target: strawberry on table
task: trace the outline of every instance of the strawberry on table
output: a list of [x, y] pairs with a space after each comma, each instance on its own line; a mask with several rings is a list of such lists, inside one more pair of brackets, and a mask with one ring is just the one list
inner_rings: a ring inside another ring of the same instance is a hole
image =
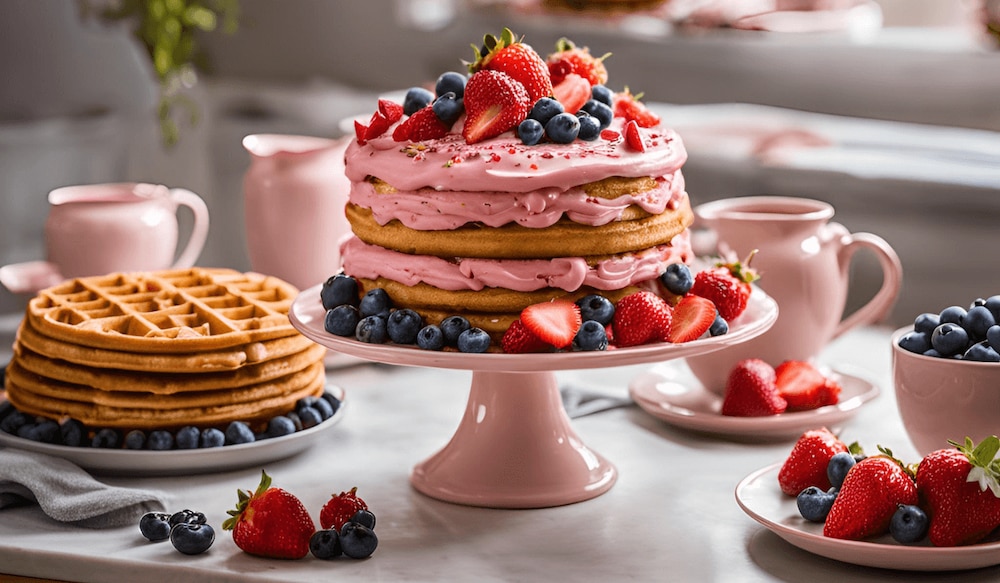
[[320, 524], [323, 529], [335, 529], [339, 531], [343, 525], [347, 522], [360, 510], [367, 510], [368, 506], [364, 500], [357, 496], [357, 486], [350, 490], [341, 492], [332, 496], [324, 505], [320, 513]]
[[316, 528], [308, 511], [299, 499], [285, 490], [271, 486], [271, 477], [262, 471], [261, 481], [254, 492], [238, 490], [237, 509], [228, 511], [230, 517], [223, 522], [222, 529], [232, 530], [234, 543], [245, 552], [262, 557], [286, 559], [299, 559], [309, 554], [309, 541]]
[[891, 519], [900, 505], [915, 505], [918, 501], [917, 487], [912, 476], [898, 459], [893, 458], [890, 451], [883, 450], [884, 455], [868, 457], [860, 461], [849, 470], [826, 519], [822, 533], [828, 537], [849, 540], [859, 540], [887, 533]]
[[608, 83], [608, 72], [603, 61], [611, 55], [608, 53], [600, 57], [593, 56], [587, 47], [578, 47], [570, 40], [564, 37], [556, 43], [556, 51], [545, 58], [552, 84], [558, 84], [569, 74], [576, 74], [586, 79], [591, 86]]
[[750, 417], [775, 415], [785, 411], [787, 404], [779, 394], [775, 385], [775, 372], [773, 367], [760, 359], [745, 359], [735, 366], [728, 377], [721, 409], [721, 415]]
[[667, 342], [680, 343], [691, 341], [699, 338], [709, 330], [716, 318], [717, 310], [711, 301], [696, 295], [686, 294], [673, 309], [673, 315], [667, 338]]
[[973, 544], [979, 542], [1000, 525], [1000, 471], [994, 464], [994, 458], [1000, 448], [1000, 440], [994, 435], [976, 445], [967, 437], [964, 444], [952, 443], [957, 447], [938, 450], [925, 456], [918, 466], [916, 478], [917, 489], [930, 520], [929, 535], [931, 543], [937, 546], [952, 546]]
[[538, 53], [520, 39], [509, 29], [505, 28], [502, 32], [500, 38], [490, 35], [485, 35], [482, 49], [474, 47], [478, 58], [469, 66], [470, 74], [483, 70], [492, 70], [504, 73], [520, 83], [526, 90], [531, 104], [543, 97], [552, 95], [553, 88], [548, 66]]
[[776, 384], [779, 392], [786, 401], [789, 411], [797, 411], [808, 410], [838, 403], [841, 390], [840, 385], [834, 380], [826, 376], [812, 364], [805, 361], [790, 360], [783, 362], [776, 367]]
[[628, 295], [621, 299], [616, 306], [612, 322], [612, 328], [615, 344], [620, 347], [626, 347], [639, 345], [654, 341], [661, 341], [666, 339], [672, 322], [672, 309], [663, 298], [649, 291], [640, 291]]
[[748, 266], [756, 251], [752, 251], [744, 262], [737, 261], [721, 262], [714, 267], [699, 272], [695, 277], [695, 282], [689, 293], [701, 296], [713, 301], [720, 314], [727, 322], [731, 322], [745, 311], [752, 289], [750, 284], [759, 278], [755, 270]]
[[823, 427], [807, 431], [798, 439], [779, 471], [778, 480], [782, 492], [790, 496], [796, 496], [807, 487], [814, 486], [826, 492], [831, 486], [827, 470], [831, 458], [838, 453], [849, 451], [849, 447], [827, 428]]
[[482, 70], [473, 75], [467, 83], [464, 96], [464, 103], [466, 111], [466, 118], [462, 133], [467, 143], [476, 143], [494, 137], [514, 128], [527, 117], [533, 103], [523, 85], [512, 77], [500, 71]]
[[580, 308], [573, 302], [566, 300], [552, 300], [554, 301], [533, 304], [523, 309], [520, 320], [528, 332], [538, 339], [558, 349], [566, 348], [571, 345], [574, 338], [582, 323]]

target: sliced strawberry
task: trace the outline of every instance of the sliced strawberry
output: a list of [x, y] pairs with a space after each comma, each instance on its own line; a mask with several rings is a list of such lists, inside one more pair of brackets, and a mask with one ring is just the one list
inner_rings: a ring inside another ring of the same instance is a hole
[[441, 138], [448, 134], [450, 126], [441, 121], [434, 112], [432, 106], [426, 106], [416, 112], [396, 127], [392, 136], [394, 141], [400, 142], [405, 141], [420, 141]]
[[579, 306], [567, 300], [552, 300], [554, 301], [533, 304], [525, 308], [521, 314], [521, 319], [526, 330], [542, 341], [559, 349], [565, 348], [571, 344], [582, 322]]
[[625, 142], [631, 149], [641, 153], [646, 150], [642, 135], [638, 125], [633, 119], [625, 123], [624, 132]]
[[614, 105], [614, 112], [616, 117], [622, 117], [629, 121], [634, 121], [641, 127], [649, 128], [658, 125], [661, 121], [659, 116], [647, 108], [645, 104], [638, 100], [640, 96], [634, 96], [627, 90], [616, 94], [613, 101]]
[[369, 124], [365, 133], [365, 141], [374, 139], [382, 135], [387, 131], [391, 124], [388, 118], [384, 114], [379, 111], [375, 111], [370, 119]]
[[367, 141], [366, 136], [368, 127], [357, 120], [354, 120], [354, 125], [357, 141], [361, 145], [365, 145]]
[[714, 321], [717, 314], [717, 310], [711, 301], [692, 294], [686, 294], [673, 309], [673, 316], [670, 328], [666, 340], [673, 343], [681, 343], [691, 341], [699, 338], [708, 331]]
[[803, 361], [790, 360], [781, 363], [776, 369], [776, 382], [779, 392], [788, 404], [788, 410], [795, 411], [815, 409], [827, 405], [836, 404], [839, 400], [840, 387], [835, 381], [829, 379], [810, 363]]
[[496, 136], [515, 127], [526, 118], [533, 103], [523, 85], [505, 73], [491, 70], [483, 70], [474, 74], [467, 83], [464, 95], [464, 104], [466, 111], [466, 118], [462, 134], [467, 143], [476, 143]]
[[518, 319], [511, 324], [501, 339], [501, 347], [504, 353], [516, 354], [546, 352], [552, 350], [552, 345], [548, 344], [540, 339], [527, 329], [522, 321]]
[[616, 141], [621, 139], [621, 134], [617, 131], [609, 129], [601, 130], [600, 137], [603, 139], [609, 141]]
[[575, 73], [567, 74], [563, 81], [553, 87], [553, 97], [563, 105], [566, 112], [575, 114], [591, 97], [591, 85], [586, 79]]
[[731, 372], [726, 385], [721, 411], [722, 415], [752, 417], [774, 415], [784, 412], [788, 406], [778, 392], [775, 383], [775, 372], [773, 367], [760, 359], [747, 359], [738, 363]]
[[402, 118], [404, 111], [402, 105], [387, 99], [378, 99], [378, 111], [387, 119], [390, 124], [395, 122]]
[[672, 322], [672, 309], [660, 296], [648, 291], [640, 291], [626, 296], [617, 303], [612, 323], [612, 327], [616, 345], [620, 347], [626, 347], [639, 345], [654, 341], [661, 341], [667, 337]]

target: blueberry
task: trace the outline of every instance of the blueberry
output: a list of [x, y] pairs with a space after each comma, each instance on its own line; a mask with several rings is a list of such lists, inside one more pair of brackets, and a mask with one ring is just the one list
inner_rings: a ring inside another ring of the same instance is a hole
[[149, 541], [161, 541], [169, 538], [172, 525], [169, 522], [171, 515], [163, 512], [147, 512], [141, 516], [139, 523], [139, 529], [141, 534]]
[[583, 321], [592, 320], [596, 321], [603, 326], [610, 324], [616, 311], [613, 303], [605, 297], [598, 294], [590, 294], [576, 301], [577, 306], [580, 308], [581, 318]]
[[544, 124], [546, 136], [553, 142], [557, 143], [566, 144], [573, 142], [578, 136], [580, 128], [580, 123], [579, 118], [572, 114], [563, 112], [556, 115]]
[[310, 406], [300, 408], [296, 411], [301, 421], [303, 429], [308, 429], [317, 425], [323, 420], [318, 410]]
[[361, 559], [369, 557], [376, 550], [378, 543], [378, 538], [372, 529], [357, 523], [347, 522], [341, 529], [339, 536], [341, 548], [344, 554], [349, 557], [355, 559]]
[[964, 360], [983, 362], [1000, 362], [1000, 354], [987, 343], [985, 341], [976, 343], [969, 347], [963, 355]]
[[132, 430], [125, 434], [124, 447], [127, 449], [137, 450], [144, 449], [146, 444], [146, 433], [140, 430]]
[[986, 336], [989, 345], [995, 350], [1000, 352], [1000, 324], [988, 328]]
[[470, 322], [464, 317], [455, 315], [446, 317], [439, 326], [443, 334], [446, 346], [457, 346], [458, 338], [462, 333], [471, 328]]
[[329, 310], [342, 305], [348, 305], [357, 306], [359, 302], [358, 289], [357, 281], [354, 278], [344, 274], [336, 274], [325, 281], [321, 289], [321, 301], [324, 309]]
[[331, 416], [335, 414], [339, 409], [341, 405], [341, 401], [330, 392], [324, 392], [321, 399], [327, 402], [330, 406]]
[[293, 424], [297, 432], [303, 429], [302, 421], [296, 411], [291, 411], [285, 415]]
[[377, 315], [372, 315], [364, 318], [358, 323], [355, 333], [357, 339], [363, 342], [375, 344], [383, 344], [388, 340], [388, 336], [385, 318]]
[[826, 492], [815, 486], [809, 486], [799, 493], [796, 499], [797, 508], [801, 516], [805, 519], [812, 522], [824, 522], [836, 498], [837, 490], [833, 488]]
[[197, 449], [199, 445], [199, 441], [201, 433], [197, 427], [191, 426], [185, 426], [178, 430], [175, 436], [175, 442], [178, 449], [186, 450], [191, 449]]
[[435, 88], [436, 95], [440, 97], [448, 93], [453, 93], [456, 98], [463, 98], [467, 80], [466, 76], [461, 73], [452, 71], [441, 74], [436, 81]]
[[225, 431], [225, 445], [235, 445], [255, 442], [255, 437], [253, 433], [247, 423], [240, 421], [232, 421], [227, 427]]
[[390, 314], [386, 323], [387, 331], [389, 337], [394, 343], [401, 344], [416, 344], [417, 336], [423, 325], [423, 319], [418, 313], [411, 309], [397, 309]]
[[517, 134], [523, 144], [530, 146], [535, 145], [541, 142], [544, 135], [544, 127], [540, 122], [534, 119], [529, 118], [521, 121], [517, 128]]
[[597, 118], [581, 111], [576, 114], [579, 121], [578, 136], [581, 140], [588, 141], [594, 141], [599, 137], [602, 129], [601, 123]]
[[413, 87], [408, 90], [404, 97], [403, 106], [404, 114], [411, 115], [429, 105], [433, 102], [435, 96], [433, 92], [422, 87]]
[[316, 558], [326, 560], [335, 558], [341, 556], [343, 552], [341, 548], [340, 540], [338, 532], [334, 529], [322, 529], [314, 532], [310, 539], [309, 546], [311, 554]]
[[443, 349], [445, 344], [444, 335], [440, 327], [433, 325], [426, 325], [418, 332], [416, 342], [418, 347], [425, 350], [431, 350], [438, 351]]
[[359, 310], [361, 318], [374, 315], [380, 315], [387, 318], [392, 307], [392, 303], [386, 291], [381, 288], [375, 288], [367, 292], [361, 299], [359, 305]]
[[272, 418], [268, 421], [267, 434], [270, 438], [286, 436], [295, 433], [296, 429], [294, 423], [286, 416], [280, 415]]
[[122, 438], [120, 433], [116, 430], [111, 428], [103, 428], [97, 431], [91, 443], [91, 447], [99, 448], [116, 449], [120, 447]]
[[557, 115], [565, 112], [565, 108], [560, 102], [553, 98], [549, 97], [543, 97], [536, 101], [533, 105], [528, 115], [528, 119], [532, 119], [537, 121], [544, 127], [551, 119]]
[[204, 524], [208, 521], [206, 517], [203, 513], [187, 509], [178, 511], [169, 516], [168, 521], [170, 526], [172, 527], [178, 524]]
[[614, 116], [614, 113], [611, 106], [597, 99], [590, 99], [580, 109], [597, 119], [602, 130], [610, 126]]
[[370, 529], [375, 529], [376, 517], [370, 510], [362, 509], [356, 512], [349, 520], [349, 521], [366, 527]]
[[225, 434], [220, 430], [216, 428], [207, 428], [202, 430], [200, 440], [200, 447], [205, 448], [222, 447], [225, 443]]
[[335, 335], [345, 337], [354, 336], [357, 325], [361, 318], [359, 311], [356, 307], [344, 304], [327, 311], [324, 320], [324, 329], [328, 332]]
[[931, 346], [941, 354], [945, 356], [951, 356], [965, 351], [969, 343], [968, 333], [959, 324], [951, 323], [943, 323], [934, 330], [931, 336]]
[[601, 351], [607, 349], [608, 343], [607, 333], [604, 325], [594, 320], [587, 320], [583, 322], [573, 340], [571, 348], [575, 351]]
[[990, 310], [984, 306], [976, 306], [969, 310], [966, 315], [961, 324], [966, 331], [973, 342], [980, 341], [986, 339], [986, 333], [989, 328], [997, 324], [997, 322]]
[[660, 276], [660, 281], [669, 292], [675, 295], [682, 296], [688, 293], [693, 286], [694, 282], [694, 278], [688, 266], [682, 263], [674, 263], [667, 266], [665, 270]]
[[88, 438], [87, 432], [82, 422], [75, 419], [68, 419], [60, 425], [61, 442], [65, 445], [73, 447], [86, 446]]
[[165, 451], [173, 449], [174, 445], [174, 437], [171, 432], [163, 430], [154, 430], [149, 435], [146, 442], [147, 449], [157, 451]]
[[33, 422], [33, 417], [26, 414], [20, 411], [14, 410], [3, 418], [0, 422], [0, 430], [10, 434], [16, 435], [19, 428]]
[[1000, 323], [1000, 295], [995, 295], [990, 297], [985, 300], [984, 305], [992, 314], [997, 323]]
[[925, 512], [916, 505], [899, 504], [890, 521], [889, 531], [893, 539], [902, 544], [910, 544], [918, 542], [923, 539], [927, 532], [929, 525], [929, 519]]
[[327, 400], [321, 397], [308, 396], [301, 399], [296, 403], [296, 409], [304, 407], [310, 407], [315, 409], [320, 415], [323, 421], [333, 416], [335, 411], [331, 403]]
[[954, 305], [946, 308], [939, 313], [940, 324], [949, 323], [961, 325], [965, 316], [967, 313], [966, 309], [960, 306]]
[[467, 353], [483, 353], [487, 351], [491, 343], [491, 337], [483, 330], [477, 327], [473, 327], [462, 332], [458, 338], [457, 345], [460, 352]]
[[931, 313], [923, 313], [914, 320], [914, 331], [931, 334], [936, 327], [941, 323], [939, 314]]
[[195, 524], [185, 523], [174, 526], [170, 531], [170, 540], [175, 549], [184, 554], [189, 555], [194, 555], [202, 553], [208, 550], [214, 542], [215, 538], [214, 528], [207, 524]]
[[827, 476], [834, 488], [840, 488], [845, 478], [847, 473], [856, 463], [854, 455], [849, 452], [840, 452], [831, 457], [827, 467]]
[[712, 337], [724, 335], [729, 332], [729, 327], [728, 323], [720, 314], [716, 313], [715, 319], [709, 329], [709, 333]]
[[919, 332], [915, 331], [904, 334], [898, 341], [898, 345], [905, 350], [922, 355], [931, 349], [931, 333], [927, 332]]
[[613, 107], [614, 97], [614, 92], [606, 86], [601, 84], [592, 86], [592, 98], [610, 107]]
[[42, 419], [35, 425], [30, 439], [43, 443], [54, 444], [60, 443], [61, 439], [61, 432], [58, 422], [50, 419]]
[[452, 92], [446, 92], [438, 97], [432, 104], [433, 111], [438, 119], [443, 123], [449, 126], [453, 124], [464, 112], [464, 103], [462, 98], [458, 97]]

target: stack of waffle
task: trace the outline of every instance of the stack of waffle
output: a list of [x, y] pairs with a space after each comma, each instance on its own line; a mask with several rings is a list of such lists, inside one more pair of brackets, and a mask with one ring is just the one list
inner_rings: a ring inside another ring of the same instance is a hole
[[325, 386], [324, 349], [298, 333], [289, 322], [287, 312], [298, 292], [292, 285], [272, 277], [227, 269], [198, 269], [110, 275], [69, 280], [39, 293], [29, 304], [14, 345], [14, 356], [6, 372], [6, 396], [19, 411], [55, 419], [70, 417], [92, 427], [152, 430], [186, 426], [221, 426], [237, 420], [259, 426], [275, 415], [288, 413], [302, 397], [321, 395]]

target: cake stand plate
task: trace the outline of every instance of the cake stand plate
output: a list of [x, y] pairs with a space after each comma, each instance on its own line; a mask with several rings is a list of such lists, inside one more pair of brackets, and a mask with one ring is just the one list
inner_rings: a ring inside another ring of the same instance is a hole
[[729, 334], [680, 344], [658, 343], [598, 352], [572, 352], [540, 354], [467, 353], [427, 351], [412, 346], [370, 344], [329, 334], [324, 328], [325, 311], [320, 302], [321, 283], [300, 293], [288, 314], [292, 323], [304, 336], [334, 351], [370, 361], [399, 365], [468, 370], [473, 373], [469, 400], [458, 428], [446, 446], [413, 469], [410, 480], [413, 488], [430, 497], [454, 503], [493, 508], [534, 508], [558, 506], [594, 498], [610, 489], [618, 476], [614, 465], [584, 444], [572, 427], [561, 400], [554, 371], [612, 367], [665, 361], [713, 351], [754, 338], [769, 329], [778, 316], [776, 302], [755, 286], [745, 313], [732, 323]]

